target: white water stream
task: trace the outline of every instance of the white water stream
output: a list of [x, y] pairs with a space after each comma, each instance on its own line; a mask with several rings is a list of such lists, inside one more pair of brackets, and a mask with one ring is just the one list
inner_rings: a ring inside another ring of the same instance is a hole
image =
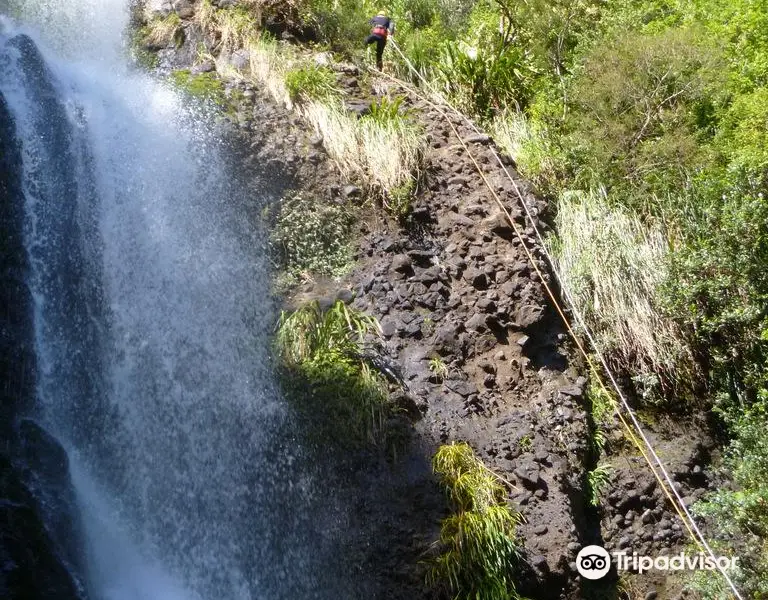
[[67, 449], [84, 532], [85, 582], [89, 597], [108, 600], [326, 599], [314, 581], [320, 558], [306, 540], [315, 521], [309, 513], [312, 485], [303, 470], [267, 365], [267, 330], [272, 315], [262, 255], [262, 235], [217, 140], [205, 115], [195, 114], [169, 88], [130, 68], [122, 37], [128, 22], [128, 0], [31, 0], [11, 3], [0, 1], [0, 12], [14, 17], [3, 21], [0, 37], [0, 89], [12, 112], [23, 155], [23, 178], [27, 209], [26, 244], [31, 258], [39, 376], [39, 420]]

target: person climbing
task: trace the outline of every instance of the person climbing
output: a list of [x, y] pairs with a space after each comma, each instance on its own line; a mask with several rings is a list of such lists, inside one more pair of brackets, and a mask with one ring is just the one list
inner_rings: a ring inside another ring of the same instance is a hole
[[376, 66], [381, 71], [383, 67], [382, 59], [384, 50], [388, 37], [394, 35], [394, 23], [387, 15], [385, 11], [381, 11], [369, 21], [372, 27], [371, 33], [366, 39], [366, 45], [376, 42]]

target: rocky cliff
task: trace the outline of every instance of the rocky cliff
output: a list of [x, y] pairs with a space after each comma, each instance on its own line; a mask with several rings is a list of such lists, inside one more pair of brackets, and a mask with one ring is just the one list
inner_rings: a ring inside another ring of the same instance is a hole
[[[378, 318], [383, 331], [383, 355], [405, 381], [395, 400], [411, 416], [413, 427], [411, 454], [394, 465], [373, 464], [354, 475], [359, 490], [366, 486], [372, 496], [359, 499], [353, 555], [357, 570], [375, 574], [371, 597], [426, 599], [419, 562], [438, 535], [437, 522], [447, 511], [425, 462], [441, 443], [467, 440], [487, 465], [509, 482], [509, 501], [521, 511], [527, 569], [521, 575], [520, 592], [534, 598], [591, 598], [616, 589], [616, 578], [603, 586], [578, 579], [574, 561], [579, 548], [589, 543], [656, 554], [677, 550], [686, 543], [680, 526], [639, 454], [624, 439], [617, 423], [608, 427], [608, 492], [601, 508], [588, 505], [587, 472], [596, 466], [599, 453], [591, 442], [595, 427], [586, 395], [587, 375], [543, 286], [558, 287], [521, 203], [525, 202], [539, 229], [546, 232], [550, 207], [516, 171], [511, 159], [502, 157], [511, 179], [496, 160], [494, 140], [476, 132], [462, 116], [450, 116], [386, 78], [368, 78], [353, 64], [331, 64], [350, 112], [364, 114], [377, 94], [400, 94], [427, 136], [422, 171], [408, 219], [396, 220], [371, 206], [358, 223], [354, 268], [344, 278], [307, 281], [291, 291], [287, 304], [318, 298], [324, 301], [342, 299]], [[190, 69], [192, 73], [219, 73], [231, 102], [228, 126], [244, 148], [243, 165], [254, 173], [254, 193], [262, 193], [265, 176], [274, 197], [299, 189], [324, 203], [361, 204], [366, 183], [342, 177], [326, 151], [323, 138], [294, 111], [277, 102], [253, 79], [236, 75], [248, 69], [247, 49], [242, 48], [208, 61], [195, 60], [195, 43], [215, 50], [216, 45], [195, 21], [195, 6], [183, 1], [154, 6], [160, 15], [178, 14], [183, 35], [157, 51], [156, 73], [164, 76], [176, 69]], [[690, 501], [711, 485], [705, 471], [712, 443], [695, 420], [682, 415], [674, 422], [648, 422], [651, 439], [663, 450], [670, 471]], [[630, 585], [646, 597], [676, 597], [680, 584], [665, 577], [646, 577]], [[519, 238], [491, 196], [466, 147], [521, 230]], [[531, 248], [536, 269], [522, 247]]]

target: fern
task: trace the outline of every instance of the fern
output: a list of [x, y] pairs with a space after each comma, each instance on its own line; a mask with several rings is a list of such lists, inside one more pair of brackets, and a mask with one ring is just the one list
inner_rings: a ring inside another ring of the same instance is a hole
[[610, 481], [610, 477], [613, 472], [613, 467], [608, 464], [597, 465], [595, 469], [587, 473], [587, 495], [590, 506], [598, 506], [600, 503], [600, 499], [605, 489], [608, 485]]

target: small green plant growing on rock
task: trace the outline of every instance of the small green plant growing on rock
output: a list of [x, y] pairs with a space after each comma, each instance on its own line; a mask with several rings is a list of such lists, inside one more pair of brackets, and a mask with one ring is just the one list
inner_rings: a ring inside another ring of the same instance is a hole
[[280, 318], [274, 342], [276, 353], [280, 360], [285, 382], [293, 397], [322, 433], [321, 438], [328, 436], [341, 445], [366, 442], [377, 443], [386, 441], [384, 422], [390, 411], [386, 381], [365, 356], [364, 347], [367, 338], [376, 337], [381, 333], [377, 320], [338, 301], [324, 311], [316, 300], [307, 304], [290, 314], [283, 312]]
[[364, 117], [373, 120], [381, 124], [385, 124], [393, 122], [399, 122], [403, 119], [408, 118], [408, 114], [401, 108], [405, 97], [399, 96], [392, 99], [386, 96], [382, 96], [378, 101], [371, 103], [369, 114]]
[[586, 484], [588, 501], [591, 506], [598, 506], [604, 491], [609, 484], [611, 475], [613, 472], [613, 467], [608, 464], [597, 465], [592, 471], [587, 472], [587, 480]]
[[147, 46], [146, 38], [149, 34], [146, 26], [133, 31], [130, 40], [129, 50], [131, 59], [139, 66], [147, 70], [151, 70], [157, 67], [159, 60], [157, 53], [151, 50]]
[[153, 49], [161, 49], [166, 47], [173, 43], [178, 47], [182, 44], [184, 40], [180, 16], [172, 11], [167, 17], [163, 17], [152, 18], [142, 30], [143, 34], [143, 40], [146, 47]]
[[312, 100], [319, 100], [336, 97], [340, 95], [336, 82], [335, 73], [326, 67], [314, 65], [301, 65], [287, 71], [284, 75], [285, 84], [290, 100], [294, 103], [306, 102]]
[[403, 219], [409, 214], [414, 193], [414, 183], [412, 179], [408, 179], [403, 183], [390, 189], [384, 202], [385, 206], [391, 214], [399, 219]]
[[469, 445], [464, 442], [441, 446], [433, 459], [433, 469], [447, 492], [455, 513], [442, 522], [440, 541], [441, 554], [433, 560], [427, 575], [428, 583], [443, 590], [456, 600], [515, 600], [519, 598], [513, 582], [514, 566], [520, 558], [520, 547], [516, 537], [516, 529], [521, 520], [521, 515], [510, 508], [506, 501], [506, 492], [496, 476], [477, 458]]
[[605, 428], [609, 423], [615, 408], [615, 401], [608, 391], [597, 381], [597, 377], [593, 372], [590, 377], [587, 393], [587, 398], [590, 404], [591, 432], [590, 443], [591, 441], [592, 451], [597, 458], [604, 449], [606, 444]]
[[226, 103], [226, 99], [224, 93], [224, 85], [215, 73], [204, 73], [193, 75], [189, 70], [183, 69], [174, 71], [171, 75], [171, 79], [175, 85], [189, 95], [202, 100], [211, 102], [220, 107], [224, 107]]
[[530, 434], [524, 434], [518, 441], [518, 446], [521, 452], [529, 452], [532, 448], [532, 438]]
[[432, 374], [433, 378], [438, 382], [444, 381], [447, 376], [449, 371], [448, 367], [443, 360], [439, 356], [435, 356], [429, 360], [429, 369]]

